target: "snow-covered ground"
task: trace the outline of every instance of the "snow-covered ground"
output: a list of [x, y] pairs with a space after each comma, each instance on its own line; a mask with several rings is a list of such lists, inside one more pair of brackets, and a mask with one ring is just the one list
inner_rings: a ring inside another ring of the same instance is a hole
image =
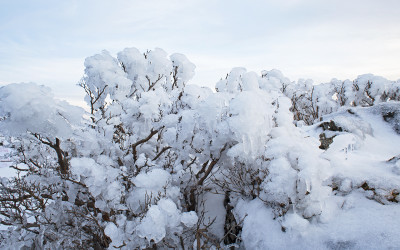
[[0, 177], [11, 177], [15, 175], [15, 171], [13, 169], [9, 168], [10, 164], [10, 162], [0, 162]]
[[[334, 120], [337, 126], [342, 126], [343, 132], [326, 131], [327, 136], [334, 135], [333, 142], [320, 156], [330, 162], [329, 177], [325, 184], [332, 186], [332, 193], [323, 199], [320, 217], [308, 220], [297, 214], [295, 208], [289, 211], [284, 218], [274, 219], [273, 209], [267, 208], [261, 200], [240, 201], [236, 209], [240, 217], [245, 217], [242, 236], [246, 249], [400, 249], [400, 212], [397, 195], [400, 189], [400, 160], [388, 161], [400, 153], [400, 136], [394, 129], [392, 124], [385, 122], [381, 115], [386, 107], [378, 106], [371, 108], [357, 108], [350, 111], [345, 110], [325, 117], [324, 121]], [[319, 123], [313, 126], [303, 128], [305, 133], [317, 139], [322, 130]]]
[[10, 157], [8, 155], [10, 151], [9, 149], [0, 146], [0, 177], [10, 177], [15, 175], [15, 171], [9, 167], [11, 163]]

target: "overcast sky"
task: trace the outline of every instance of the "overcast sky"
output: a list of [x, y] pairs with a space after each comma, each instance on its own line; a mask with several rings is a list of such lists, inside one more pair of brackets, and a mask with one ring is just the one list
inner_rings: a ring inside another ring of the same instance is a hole
[[361, 74], [371, 73], [395, 80], [400, 79], [400, 0], [278, 0], [252, 1], [218, 0], [213, 1], [187, 0], [123, 0], [102, 1], [76, 0], [55, 1], [51, 0], [0, 0], [0, 85], [15, 82], [35, 82], [50, 86], [58, 97], [62, 96], [74, 101], [83, 97], [83, 92], [75, 85], [83, 75], [83, 63], [85, 58], [106, 49], [114, 54], [127, 47], [136, 47], [143, 50], [159, 47], [170, 53], [178, 52], [186, 55], [196, 66], [196, 75], [192, 82], [211, 87], [233, 67], [241, 66], [258, 73], [262, 70], [279, 69], [292, 80], [300, 78], [312, 78], [316, 83], [329, 81], [333, 78], [344, 79], [353, 79]]

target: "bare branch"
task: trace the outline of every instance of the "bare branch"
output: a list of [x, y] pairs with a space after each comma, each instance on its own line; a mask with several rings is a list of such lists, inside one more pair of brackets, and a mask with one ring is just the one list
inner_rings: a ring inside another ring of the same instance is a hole
[[159, 132], [159, 130], [155, 130], [151, 129], [150, 133], [147, 137], [140, 140], [135, 143], [130, 147], [132, 147], [133, 157], [136, 162], [137, 159], [137, 146], [138, 146], [150, 140], [153, 136]]
[[151, 83], [151, 81], [149, 77], [149, 76], [146, 75], [146, 79], [148, 80], [149, 86], [148, 90], [146, 91], [150, 91], [157, 83], [158, 82], [165, 76], [160, 74], [159, 73], [158, 78], [155, 82]]
[[171, 148], [171, 146], [167, 146], [163, 148], [153, 159], [153, 161], [154, 161], [160, 157], [164, 152]]

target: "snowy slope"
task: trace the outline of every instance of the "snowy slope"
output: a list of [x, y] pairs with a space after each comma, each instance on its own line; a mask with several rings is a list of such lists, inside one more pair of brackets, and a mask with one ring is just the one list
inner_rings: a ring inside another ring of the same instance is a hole
[[[387, 103], [368, 108], [356, 108], [346, 109], [324, 117], [323, 121], [312, 126], [303, 128], [304, 133], [318, 141], [320, 133], [325, 133], [327, 138], [333, 136], [333, 141], [327, 150], [320, 150], [320, 154], [314, 157], [329, 160], [329, 177], [323, 181], [324, 185], [331, 187], [331, 193], [325, 197], [321, 197], [321, 214], [308, 220], [301, 216], [295, 207], [289, 210], [285, 216], [274, 219], [274, 212], [259, 200], [247, 201], [241, 200], [236, 207], [236, 211], [239, 217], [244, 218], [242, 237], [246, 249], [396, 249], [400, 247], [400, 210], [398, 193], [400, 189], [400, 160], [394, 156], [400, 155], [400, 136], [396, 130], [399, 121], [386, 119], [388, 114], [393, 116], [400, 108], [400, 103]], [[334, 121], [336, 129], [340, 127], [340, 131], [323, 131], [321, 123]]]

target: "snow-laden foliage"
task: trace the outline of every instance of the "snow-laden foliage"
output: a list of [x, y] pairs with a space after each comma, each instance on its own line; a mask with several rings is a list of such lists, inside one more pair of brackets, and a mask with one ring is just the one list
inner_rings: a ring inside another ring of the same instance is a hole
[[242, 247], [250, 249], [285, 248], [308, 248], [329, 249], [379, 247], [394, 248], [400, 245], [399, 225], [400, 155], [400, 82], [394, 82], [372, 75], [363, 75], [352, 81], [333, 81], [315, 86], [311, 80], [292, 82], [277, 70], [265, 71], [260, 75], [242, 68], [235, 68], [216, 84], [215, 90], [188, 84], [194, 75], [195, 66], [182, 54], [169, 55], [160, 49], [144, 52], [131, 48], [122, 51], [115, 57], [104, 51], [85, 60], [85, 74], [79, 83], [85, 93], [89, 112], [54, 99], [48, 88], [34, 84], [12, 84], [0, 88], [0, 132], [9, 138], [9, 147], [13, 148], [13, 168], [19, 173], [13, 178], [2, 178], [0, 182], [0, 221], [4, 226], [0, 238], [2, 248], [75, 249], [170, 249]]

